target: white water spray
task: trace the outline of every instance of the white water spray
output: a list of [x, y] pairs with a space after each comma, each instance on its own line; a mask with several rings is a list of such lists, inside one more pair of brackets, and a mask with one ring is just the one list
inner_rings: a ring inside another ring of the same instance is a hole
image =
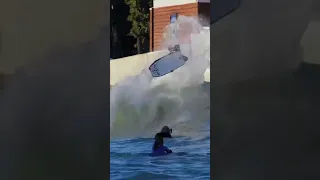
[[190, 57], [186, 64], [172, 73], [159, 78], [152, 78], [147, 66], [140, 74], [127, 78], [113, 87], [110, 93], [110, 112], [111, 138], [118, 137], [151, 136], [160, 129], [162, 125], [167, 125], [173, 128], [175, 134], [191, 136], [192, 133], [198, 133], [203, 125], [208, 125], [210, 117], [209, 116], [210, 108], [209, 93], [204, 91], [203, 87], [204, 79], [204, 73], [209, 66], [210, 32], [204, 30], [197, 18], [180, 16], [176, 23], [168, 25], [164, 34], [163, 47], [165, 49], [170, 45], [180, 44], [181, 50], [183, 54]]

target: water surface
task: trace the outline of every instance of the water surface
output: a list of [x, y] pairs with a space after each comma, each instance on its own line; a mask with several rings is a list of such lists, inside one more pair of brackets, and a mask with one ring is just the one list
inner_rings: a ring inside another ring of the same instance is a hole
[[[110, 146], [110, 174], [111, 180], [129, 179], [146, 180], [184, 179], [199, 179], [201, 180], [210, 179], [210, 136], [193, 138], [189, 137], [175, 137], [171, 139], [165, 138], [165, 145], [169, 147], [174, 153], [166, 156], [152, 157], [149, 156], [153, 142], [153, 138], [140, 138], [121, 140], [112, 140]], [[208, 133], [210, 131], [208, 130], [202, 133]]]

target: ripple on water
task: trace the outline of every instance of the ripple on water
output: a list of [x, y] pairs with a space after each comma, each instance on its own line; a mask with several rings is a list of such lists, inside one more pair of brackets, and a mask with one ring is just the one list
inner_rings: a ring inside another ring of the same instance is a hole
[[110, 162], [111, 168], [111, 180], [120, 179], [135, 179], [139, 180], [160, 179], [210, 179], [210, 141], [209, 137], [198, 140], [193, 140], [192, 138], [180, 137], [175, 138], [166, 140], [166, 145], [171, 148], [174, 152], [173, 154], [167, 156], [155, 157], [150, 157], [149, 155], [153, 141], [153, 138], [145, 138], [126, 140], [112, 141], [111, 144]]

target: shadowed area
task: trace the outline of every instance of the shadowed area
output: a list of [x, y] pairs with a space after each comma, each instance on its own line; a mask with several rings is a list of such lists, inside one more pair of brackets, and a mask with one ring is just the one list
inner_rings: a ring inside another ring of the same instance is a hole
[[109, 8], [105, 1], [90, 1], [84, 0], [76, 1], [72, 0], [48, 2], [39, 2], [35, 0], [31, 2], [11, 1], [0, 7], [1, 14], [5, 14], [8, 18], [1, 17], [1, 31], [6, 34], [3, 43], [3, 50], [0, 55], [0, 69], [3, 76], [4, 87], [0, 95], [0, 130], [1, 134], [0, 163], [0, 179], [6, 180], [19, 179], [105, 179], [109, 179], [108, 162], [109, 152], [108, 135], [109, 124], [108, 120], [109, 90], [109, 82], [107, 72], [109, 72], [109, 34], [108, 19], [106, 12]]
[[[233, 13], [211, 26], [211, 74], [212, 99], [211, 113], [213, 130], [212, 139], [213, 150], [212, 154], [213, 160], [214, 178], [219, 180], [230, 179], [246, 180], [251, 179], [313, 179], [318, 178], [319, 156], [319, 149], [315, 145], [320, 137], [318, 131], [318, 125], [320, 101], [319, 97], [320, 84], [319, 80], [320, 74], [320, 66], [303, 63], [305, 56], [303, 49], [300, 45], [300, 41], [304, 34], [309, 22], [313, 18], [312, 1], [304, 0], [282, 1], [271, 0], [267, 1], [263, 0], [242, 0], [241, 7]], [[318, 37], [314, 32], [313, 37]]]
[[257, 179], [266, 177], [271, 179], [275, 179], [280, 176], [287, 178], [296, 177], [304, 177], [307, 173], [313, 178], [318, 171], [318, 164], [319, 160], [318, 155], [319, 149], [315, 147], [316, 139], [319, 139], [318, 126], [320, 100], [318, 95], [320, 88], [320, 84], [318, 80], [320, 76], [320, 67], [315, 65], [302, 65], [300, 70], [292, 77], [243, 82], [223, 89], [217, 89], [214, 94], [216, 95], [214, 100], [217, 104], [212, 106], [213, 112], [215, 130], [213, 138], [214, 146], [219, 149], [213, 152], [215, 158], [215, 168], [219, 179], [227, 179], [231, 177], [239, 179]]
[[109, 84], [105, 74], [107, 71], [108, 64], [104, 57], [106, 45], [103, 43], [93, 42], [93, 44], [86, 44], [77, 49], [71, 49], [61, 54], [56, 54], [52, 57], [48, 57], [45, 65], [33, 71], [33, 75], [28, 75], [22, 72], [13, 76], [9, 86], [3, 93], [0, 106], [1, 132], [5, 134], [3, 141], [7, 145], [0, 151], [6, 151], [1, 153], [1, 162], [6, 168], [22, 174], [14, 174], [35, 179], [51, 179], [46, 176], [71, 177], [84, 177], [96, 179], [100, 179], [108, 174], [107, 167], [109, 145], [107, 143], [109, 124], [108, 120], [109, 116], [106, 110], [109, 103]]
[[269, 76], [278, 76], [284, 73], [290, 73], [295, 71], [302, 59], [302, 49], [300, 46], [300, 41], [303, 34], [307, 27], [312, 15], [312, 0], [289, 0], [280, 2], [276, 0], [242, 0], [241, 5], [238, 9], [211, 26], [211, 40], [212, 68], [211, 72], [212, 76], [211, 83], [221, 83], [225, 84], [231, 82], [246, 80], [253, 78], [257, 78]]

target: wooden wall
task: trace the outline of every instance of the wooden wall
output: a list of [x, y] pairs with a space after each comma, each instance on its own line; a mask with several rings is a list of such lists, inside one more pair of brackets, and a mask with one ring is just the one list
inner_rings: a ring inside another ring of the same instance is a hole
[[[154, 38], [150, 38], [150, 51], [159, 50], [161, 45], [161, 40], [162, 42], [164, 28], [170, 23], [170, 15], [177, 13], [178, 15], [189, 16], [197, 16], [198, 14], [198, 3], [190, 3], [188, 4], [180, 5], [164, 7], [156, 8], [150, 10], [150, 17], [152, 19], [151, 26], [153, 25], [152, 31], [150, 31], [151, 36]], [[152, 10], [153, 12], [152, 14], [151, 12]]]

